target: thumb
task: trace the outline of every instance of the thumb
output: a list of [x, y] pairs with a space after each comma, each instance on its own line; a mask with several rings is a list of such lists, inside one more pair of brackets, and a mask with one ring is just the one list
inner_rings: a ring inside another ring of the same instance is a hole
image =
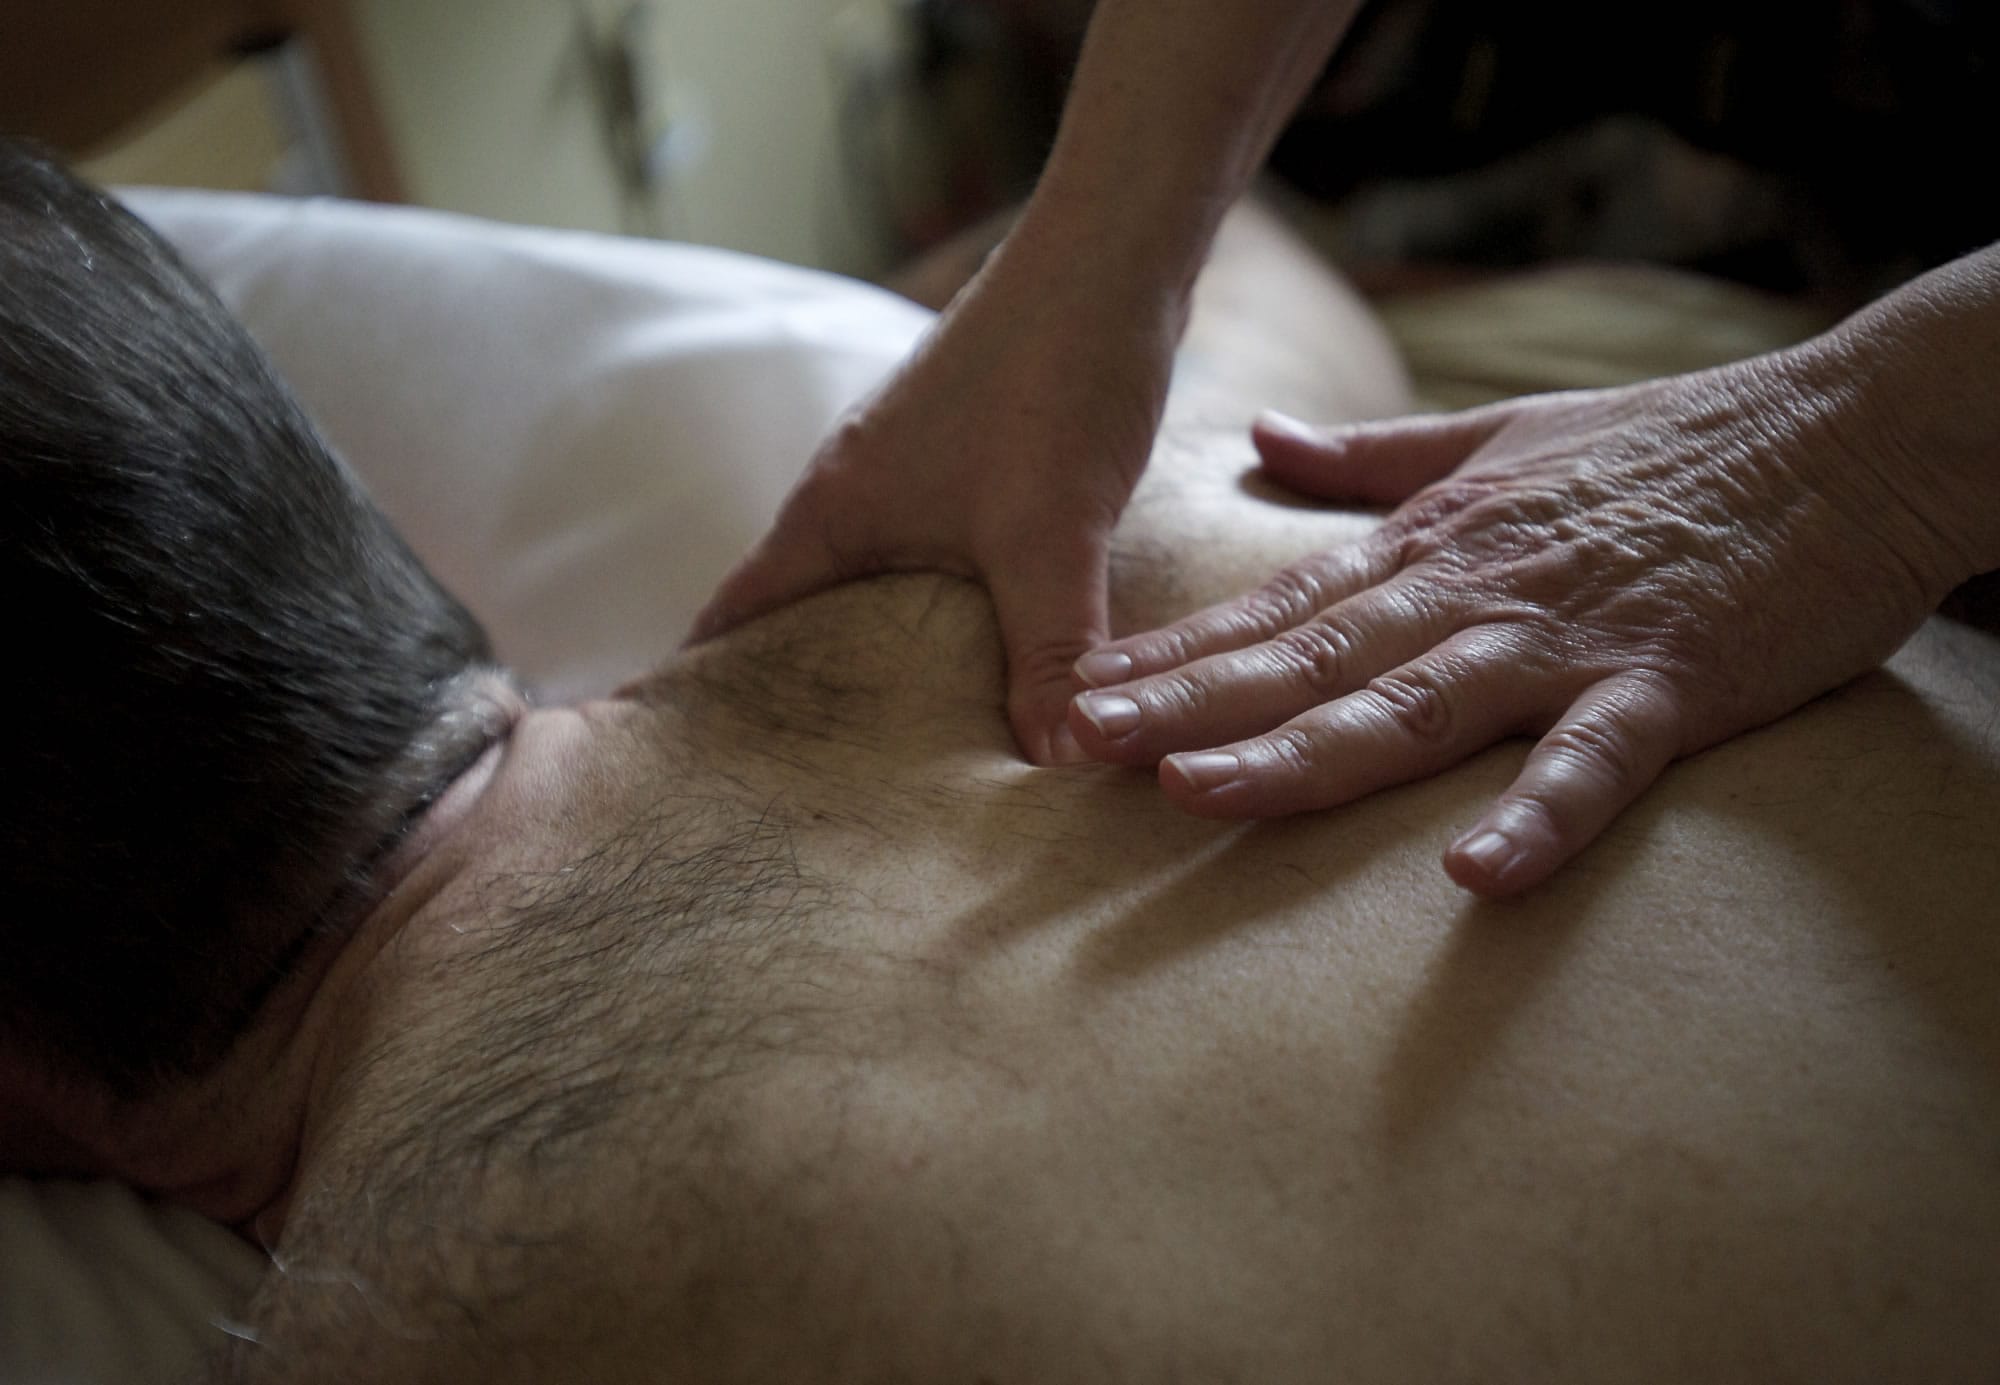
[[1019, 748], [1028, 760], [1039, 765], [1077, 763], [1087, 759], [1066, 727], [1068, 702], [1080, 688], [1071, 670], [1077, 659], [1104, 641], [1108, 627], [1105, 552], [1102, 538], [1091, 541], [1085, 554], [1074, 564], [1043, 563], [988, 580], [1005, 648], [1008, 686], [1008, 717]]
[[774, 609], [837, 582], [841, 577], [836, 558], [822, 538], [814, 538], [795, 532], [796, 526], [782, 524], [765, 534], [724, 578], [694, 619], [682, 647], [703, 643]]
[[1419, 416], [1318, 428], [1269, 410], [1254, 422], [1251, 435], [1267, 475], [1294, 490], [1320, 498], [1394, 504], [1453, 471], [1507, 422], [1508, 409], [1502, 405], [1449, 414]]

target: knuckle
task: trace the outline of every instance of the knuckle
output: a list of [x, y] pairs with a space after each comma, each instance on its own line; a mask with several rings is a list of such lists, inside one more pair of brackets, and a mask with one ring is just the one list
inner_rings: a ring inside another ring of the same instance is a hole
[[1434, 483], [1423, 490], [1403, 508], [1402, 517], [1409, 528], [1420, 528], [1449, 519], [1495, 492], [1491, 484], [1466, 477], [1454, 476]]
[[1199, 656], [1199, 652], [1206, 642], [1204, 629], [1193, 625], [1179, 625], [1168, 630], [1164, 635], [1161, 648], [1157, 652], [1155, 662], [1176, 665], [1185, 664]]
[[1441, 532], [1463, 513], [1495, 494], [1498, 488], [1492, 483], [1468, 477], [1453, 477], [1428, 486], [1396, 510], [1382, 526], [1384, 534], [1405, 546], [1441, 543], [1445, 537]]
[[1448, 741], [1454, 732], [1457, 720], [1450, 696], [1428, 676], [1406, 672], [1379, 676], [1368, 682], [1367, 691], [1385, 707], [1394, 724], [1416, 740], [1430, 745]]
[[1301, 727], [1287, 727], [1273, 733], [1263, 741], [1269, 757], [1282, 772], [1295, 776], [1304, 776], [1311, 773], [1315, 764], [1317, 747], [1311, 735]]
[[1219, 651], [1264, 637], [1280, 623], [1266, 613], [1253, 596], [1209, 609], [1165, 629], [1133, 649], [1135, 659], [1142, 668], [1167, 668], [1192, 664]]
[[1508, 659], [1523, 672], [1545, 677], [1579, 677], [1598, 660], [1599, 652], [1593, 638], [1561, 612], [1543, 604], [1517, 600], [1503, 605], [1497, 602], [1482, 613], [1491, 624], [1496, 644], [1505, 649]]
[[1625, 671], [1618, 682], [1619, 704], [1628, 716], [1636, 720], [1664, 725], [1671, 719], [1680, 699], [1676, 680], [1667, 673], [1649, 666], [1634, 666]]
[[1640, 767], [1627, 737], [1597, 717], [1570, 722], [1558, 727], [1549, 734], [1544, 743], [1549, 752], [1595, 778], [1621, 790], [1637, 789], [1640, 778]]
[[1279, 654], [1293, 675], [1314, 693], [1327, 697], [1345, 690], [1357, 658], [1358, 641], [1354, 633], [1341, 622], [1329, 618], [1312, 621], [1286, 632], [1275, 641]]
[[1324, 585], [1317, 573], [1303, 566], [1283, 569], [1258, 590], [1249, 608], [1253, 615], [1273, 626], [1295, 625], [1306, 619], [1323, 604]]
[[1465, 608], [1466, 600], [1457, 582], [1438, 580], [1435, 574], [1420, 574], [1379, 589], [1376, 594], [1380, 599], [1380, 609], [1384, 617], [1401, 626], [1416, 628], [1452, 620]]
[[1137, 700], [1153, 714], [1165, 716], [1171, 720], [1198, 719], [1205, 713], [1211, 701], [1208, 685], [1199, 677], [1191, 673], [1178, 671], [1147, 680], [1136, 692]]
[[1142, 673], [1150, 669], [1167, 669], [1185, 664], [1195, 658], [1204, 641], [1203, 629], [1188, 621], [1184, 621], [1127, 644], [1112, 646], [1122, 649], [1132, 658], [1135, 668]]

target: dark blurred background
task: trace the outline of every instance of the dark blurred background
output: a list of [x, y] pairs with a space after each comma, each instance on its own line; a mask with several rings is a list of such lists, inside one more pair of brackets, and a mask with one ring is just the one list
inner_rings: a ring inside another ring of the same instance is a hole
[[[1276, 148], [1271, 170], [1284, 185], [1326, 212], [1326, 240], [1349, 265], [1417, 261], [1497, 268], [1575, 257], [1638, 259], [1694, 268], [1778, 292], [1852, 300], [2000, 236], [1994, 178], [2000, 123], [1995, 8], [1988, 0], [1825, 0], [1821, 3], [1477, 3], [1472, 0], [1378, 0], [1368, 5]], [[910, 244], [1029, 187], [1091, 9], [1088, 0], [926, 0], [924, 78], [946, 110], [950, 86], [981, 66], [1013, 72], [1012, 104], [958, 134], [957, 172], [940, 183], [958, 200], [910, 209], [899, 229]]]
[[[1088, 0], [65, 0], [60, 6], [1, 0], [0, 129], [49, 138], [103, 179], [362, 195], [514, 220], [702, 241], [876, 277], [1022, 198], [1048, 146], [1091, 7]], [[1589, 257], [1680, 265], [1833, 306], [1854, 301], [2000, 233], [1992, 181], [2000, 117], [1996, 0], [1683, 0], [1680, 4], [1373, 0], [1278, 144], [1272, 174], [1295, 221], [1362, 282]]]

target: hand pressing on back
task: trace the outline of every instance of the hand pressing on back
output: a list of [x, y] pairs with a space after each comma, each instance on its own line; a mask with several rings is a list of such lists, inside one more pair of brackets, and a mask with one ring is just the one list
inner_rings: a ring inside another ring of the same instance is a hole
[[1083, 284], [1066, 295], [1051, 275], [1038, 275], [1030, 287], [1009, 288], [1006, 267], [991, 265], [961, 293], [907, 363], [823, 442], [768, 533], [722, 583], [694, 624], [696, 642], [820, 589], [874, 573], [923, 570], [955, 572], [982, 581], [995, 603], [1007, 659], [1007, 711], [1017, 742], [1028, 759], [1044, 764], [1082, 759], [1064, 723], [1075, 660], [1107, 634], [1106, 572], [1110, 534], [1145, 466], [1162, 408], [1184, 309], [1176, 297], [1125, 303]]
[[[1535, 885], [1586, 846], [1674, 760], [1772, 720], [1879, 663], [1910, 635], [1952, 585], [2000, 560], [1989, 529], [1963, 522], [1973, 496], [1963, 453], [2000, 438], [1991, 395], [1918, 401], [1869, 387], [1869, 372], [1936, 351], [1935, 339], [1839, 330], [1803, 347], [1702, 373], [1612, 390], [1528, 398], [1457, 414], [1318, 430], [1268, 417], [1253, 435], [1266, 475], [1312, 496], [1399, 505], [1368, 539], [1297, 563], [1255, 592], [1086, 655], [1069, 723], [1086, 752], [1117, 764], [1158, 765], [1161, 787], [1184, 809], [1211, 817], [1260, 817], [1320, 808], [1441, 771], [1509, 736], [1539, 738], [1513, 785], [1445, 853], [1445, 868], [1463, 887], [1494, 896]], [[1928, 430], [1908, 426], [1918, 404], [1987, 415]], [[1916, 372], [1951, 393], [1949, 374]]]

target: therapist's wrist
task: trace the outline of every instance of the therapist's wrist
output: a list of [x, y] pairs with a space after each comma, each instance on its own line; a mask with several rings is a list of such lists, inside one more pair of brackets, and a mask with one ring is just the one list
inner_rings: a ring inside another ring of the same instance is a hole
[[2000, 568], [2000, 404], [1991, 383], [2000, 372], [2000, 244], [1924, 274], [1804, 347], [1834, 357], [1851, 383], [1853, 405], [1844, 435], [1872, 444], [1878, 464], [1923, 521], [1932, 563], [1943, 562], [1946, 586]]
[[980, 273], [982, 291], [1011, 301], [1036, 305], [1038, 314], [1054, 322], [1070, 324], [1080, 334], [1095, 330], [1164, 333], [1169, 350], [1185, 328], [1194, 284], [1213, 234], [1196, 243], [1154, 233], [1128, 233], [1117, 218], [1094, 215], [1088, 206], [1041, 201], [1038, 195]]
[[1096, 248], [1099, 271], [1116, 276], [1139, 276], [1188, 287], [1204, 263], [1219, 225], [1248, 181], [1210, 169], [1182, 167], [1180, 159], [1128, 160], [1107, 167], [1101, 159], [1065, 159], [1053, 156], [1023, 214], [1022, 230], [1053, 243]]

